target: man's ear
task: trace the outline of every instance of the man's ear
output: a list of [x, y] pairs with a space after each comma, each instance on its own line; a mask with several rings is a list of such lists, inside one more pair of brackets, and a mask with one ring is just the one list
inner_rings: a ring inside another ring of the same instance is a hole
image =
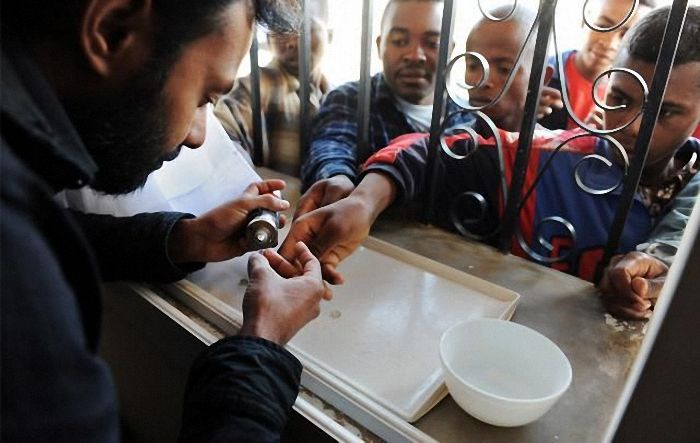
[[152, 43], [153, 21], [152, 0], [89, 0], [85, 9], [80, 30], [80, 44], [89, 65], [100, 77], [124, 77], [145, 59]]
[[380, 34], [376, 39], [376, 43], [377, 51], [380, 57], [381, 57], [381, 47], [382, 37]]

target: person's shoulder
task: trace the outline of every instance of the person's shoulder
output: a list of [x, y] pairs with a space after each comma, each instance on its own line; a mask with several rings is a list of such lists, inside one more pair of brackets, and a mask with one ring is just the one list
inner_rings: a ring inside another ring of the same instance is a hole
[[340, 85], [331, 90], [328, 95], [338, 96], [357, 96], [359, 89], [360, 81], [351, 81]]
[[695, 152], [699, 154], [700, 154], [700, 139], [690, 136], [686, 141], [681, 147], [680, 150], [682, 151]]
[[18, 203], [24, 202], [27, 190], [41, 186], [36, 176], [15, 154], [6, 141], [4, 137], [0, 137], [0, 155], [2, 159], [0, 162], [0, 179], [1, 183], [2, 199], [4, 203], [11, 201]]

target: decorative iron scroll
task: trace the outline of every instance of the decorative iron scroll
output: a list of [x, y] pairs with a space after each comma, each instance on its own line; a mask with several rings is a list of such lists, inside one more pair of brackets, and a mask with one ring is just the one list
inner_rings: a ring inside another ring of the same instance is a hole
[[[497, 103], [510, 88], [515, 75], [522, 63], [526, 47], [537, 32], [553, 33], [557, 67], [561, 81], [562, 100], [569, 118], [585, 131], [561, 142], [543, 165], [534, 181], [523, 193], [521, 189], [511, 190], [522, 196], [517, 202], [514, 217], [518, 217], [526, 202], [549, 167], [555, 155], [569, 143], [582, 137], [595, 137], [604, 140], [612, 150], [616, 158], [611, 160], [597, 153], [585, 156], [575, 165], [573, 177], [577, 187], [588, 194], [601, 196], [614, 192], [622, 186], [628, 173], [629, 161], [627, 153], [620, 143], [609, 135], [623, 130], [641, 116], [647, 104], [650, 89], [638, 73], [631, 69], [614, 67], [605, 71], [594, 80], [591, 92], [595, 106], [607, 112], [625, 109], [628, 104], [610, 105], [600, 100], [595, 92], [601, 81], [614, 75], [630, 75], [643, 91], [642, 104], [630, 119], [619, 127], [602, 129], [590, 126], [576, 116], [570, 103], [562, 53], [558, 46], [556, 19], [552, 20], [548, 27], [541, 23], [543, 2], [540, 2], [540, 9], [519, 52], [517, 59], [503, 88], [490, 103], [476, 107], [469, 103], [468, 94], [471, 89], [479, 88], [489, 80], [490, 68], [484, 55], [474, 52], [466, 52], [455, 57], [447, 64], [444, 87], [450, 99], [466, 112], [471, 111], [495, 136], [501, 169], [501, 185], [505, 202], [508, 196], [504, 173], [502, 145], [496, 127], [492, 120], [481, 111]], [[486, 234], [475, 234], [469, 228], [480, 224], [488, 212], [488, 200], [477, 192], [465, 192], [455, 197], [450, 205], [449, 218], [456, 230], [466, 237], [478, 240], [492, 239], [496, 236], [510, 237], [514, 234], [522, 250], [535, 261], [548, 264], [569, 259], [570, 253], [555, 257], [545, 256], [537, 252], [525, 240], [516, 223], [512, 223], [512, 233], [504, 233], [502, 224]], [[440, 128], [440, 146], [444, 161], [468, 161], [472, 153], [479, 148], [476, 131], [470, 125], [449, 126], [451, 115], [446, 117]], [[594, 161], [614, 170], [615, 160], [622, 165], [622, 174], [614, 183], [602, 188], [587, 184], [581, 174], [581, 167]], [[551, 252], [553, 248], [538, 234], [540, 226], [550, 223], [556, 223], [562, 226], [569, 236], [574, 250], [576, 239], [576, 230], [572, 223], [562, 217], [552, 216], [540, 221], [534, 233], [534, 242]], [[455, 67], [461, 59], [474, 59], [481, 67], [482, 77], [474, 84], [469, 84], [454, 75]], [[589, 0], [582, 7], [583, 23], [594, 32], [612, 32], [620, 28], [632, 18], [638, 7], [639, 0], [635, 0], [623, 20], [611, 26], [601, 27], [591, 23], [586, 13]], [[471, 147], [463, 153], [456, 152], [447, 142], [448, 137], [458, 133], [467, 134]], [[479, 9], [487, 20], [498, 22], [507, 20], [516, 13], [518, 1], [514, 0], [507, 14], [497, 17], [485, 10], [481, 0], [477, 1]], [[459, 215], [459, 208], [468, 200], [476, 210], [467, 220]], [[546, 63], [546, 53], [535, 51], [532, 63]], [[526, 110], [526, 115], [537, 115], [537, 107]], [[542, 0], [556, 10], [556, 0]]]

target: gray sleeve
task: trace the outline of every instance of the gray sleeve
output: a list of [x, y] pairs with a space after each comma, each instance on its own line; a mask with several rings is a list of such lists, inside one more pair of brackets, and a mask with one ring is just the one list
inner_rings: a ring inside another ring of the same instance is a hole
[[641, 244], [637, 246], [637, 250], [650, 254], [668, 265], [671, 265], [680, 244], [681, 239], [693, 209], [696, 205], [700, 191], [700, 174], [698, 172], [670, 204], [666, 213], [653, 230], [647, 242]]

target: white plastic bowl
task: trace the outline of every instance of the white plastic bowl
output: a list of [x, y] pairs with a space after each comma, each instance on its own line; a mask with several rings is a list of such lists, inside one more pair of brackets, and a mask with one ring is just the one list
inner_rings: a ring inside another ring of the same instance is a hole
[[546, 413], [569, 387], [572, 379], [572, 371], [569, 361], [560, 349], [550, 340], [541, 334], [527, 327], [504, 320], [480, 319], [457, 324], [446, 331], [440, 340], [440, 354], [447, 387], [455, 401], [467, 412], [476, 418], [490, 424], [509, 427], [525, 425], [538, 419]]

